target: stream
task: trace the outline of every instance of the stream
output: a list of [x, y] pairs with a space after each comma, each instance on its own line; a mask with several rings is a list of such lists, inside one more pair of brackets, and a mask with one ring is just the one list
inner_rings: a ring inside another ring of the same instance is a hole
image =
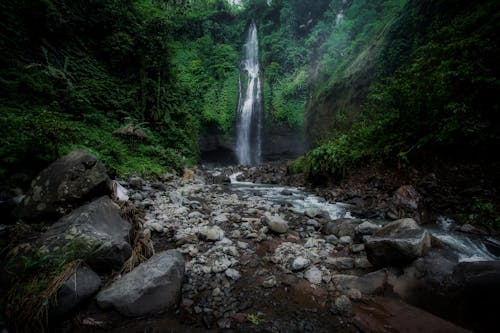
[[[349, 204], [339, 202], [333, 203], [328, 202], [323, 198], [314, 194], [308, 193], [303, 189], [299, 188], [277, 185], [261, 184], [236, 180], [243, 174], [239, 172], [230, 176], [232, 190], [240, 194], [243, 198], [258, 197], [285, 205], [294, 213], [303, 214], [308, 210], [318, 210], [325, 214], [332, 220], [343, 218], [354, 218], [349, 211]], [[450, 247], [457, 253], [460, 262], [471, 261], [477, 261], [500, 260], [500, 256], [496, 256], [487, 249], [485, 242], [490, 241], [488, 237], [481, 236], [455, 231], [457, 226], [453, 220], [444, 216], [439, 216], [435, 225], [423, 225], [423, 228], [427, 230], [435, 237]], [[382, 225], [389, 223], [389, 220], [378, 220], [370, 222]]]

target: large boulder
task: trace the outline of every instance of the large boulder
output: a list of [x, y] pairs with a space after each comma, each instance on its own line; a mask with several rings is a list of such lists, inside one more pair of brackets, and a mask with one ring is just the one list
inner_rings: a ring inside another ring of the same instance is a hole
[[110, 193], [110, 182], [104, 166], [94, 155], [84, 151], [74, 151], [63, 157], [57, 160], [45, 169], [33, 180], [30, 190], [20, 205], [14, 210], [14, 215], [19, 218], [28, 219], [33, 219], [46, 216], [62, 216], [83, 202], [94, 197]]
[[155, 255], [115, 282], [108, 288], [100, 292], [97, 296], [97, 303], [103, 308], [114, 308], [122, 314], [126, 316], [138, 316], [156, 313], [170, 308], [176, 305], [180, 299], [182, 282], [184, 276], [185, 264], [183, 257], [177, 250], [169, 250]]
[[102, 273], [108, 272], [113, 269], [119, 269], [122, 265], [130, 256], [132, 251], [129, 241], [129, 233], [131, 229], [130, 223], [123, 219], [120, 215], [120, 211], [119, 206], [112, 201], [109, 197], [102, 197], [75, 210], [68, 215], [63, 217], [49, 228], [41, 237], [40, 242], [52, 252], [60, 251], [68, 247], [79, 242], [84, 242], [92, 247], [97, 248], [86, 258], [85, 258], [90, 267], [97, 272]]
[[365, 244], [365, 248], [368, 260], [375, 267], [380, 267], [391, 266], [398, 267], [407, 265], [416, 259], [424, 255], [431, 247], [431, 237], [429, 233], [421, 228], [413, 219], [401, 219], [388, 224], [373, 234], [373, 237], [370, 237]]
[[432, 219], [432, 213], [422, 197], [414, 187], [410, 185], [404, 185], [396, 190], [389, 204], [389, 208], [386, 216], [394, 220], [405, 218], [412, 218], [421, 224], [429, 223]]
[[382, 269], [374, 272], [369, 273], [363, 276], [358, 276], [342, 274], [337, 274], [332, 276], [332, 281], [338, 290], [341, 291], [358, 290], [367, 295], [372, 295], [383, 291], [386, 285], [388, 275], [386, 270]]
[[78, 306], [79, 304], [87, 299], [98, 291], [101, 285], [101, 280], [98, 275], [86, 266], [82, 266], [77, 269], [75, 273], [70, 276], [59, 289], [57, 292], [57, 301], [50, 311], [52, 315], [61, 316], [70, 312]]

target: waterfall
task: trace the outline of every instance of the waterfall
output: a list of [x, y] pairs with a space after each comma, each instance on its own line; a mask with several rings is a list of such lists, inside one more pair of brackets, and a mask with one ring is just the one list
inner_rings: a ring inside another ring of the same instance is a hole
[[[238, 111], [236, 151], [239, 164], [246, 165], [253, 165], [261, 162], [261, 151], [262, 141], [261, 137], [262, 127], [262, 87], [258, 57], [258, 47], [257, 28], [254, 22], [252, 22], [249, 29], [247, 39], [244, 48], [244, 57], [241, 64], [241, 68], [239, 88], [239, 100]], [[247, 74], [247, 83], [245, 93], [242, 85], [241, 74]]]

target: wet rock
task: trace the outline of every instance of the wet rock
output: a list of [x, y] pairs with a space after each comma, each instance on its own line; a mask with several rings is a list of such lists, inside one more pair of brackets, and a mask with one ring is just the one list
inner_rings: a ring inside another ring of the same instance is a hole
[[347, 296], [353, 301], [358, 301], [362, 299], [362, 292], [357, 289], [350, 289], [346, 292], [346, 296]]
[[332, 308], [332, 312], [346, 317], [351, 317], [353, 314], [352, 304], [350, 300], [347, 296], [343, 295], [340, 295], [342, 296], [336, 298]]
[[62, 249], [76, 241], [84, 242], [90, 245], [94, 245], [96, 249], [86, 260], [90, 267], [98, 273], [108, 272], [113, 269], [119, 269], [131, 254], [132, 250], [128, 240], [131, 227], [130, 223], [122, 219], [120, 215], [120, 208], [108, 197], [102, 197], [75, 210], [62, 218], [50, 227], [45, 233], [41, 235], [40, 243], [48, 247], [51, 251], [58, 248]]
[[51, 308], [50, 313], [56, 316], [62, 316], [69, 313], [79, 305], [79, 304], [87, 299], [98, 291], [101, 285], [101, 280], [99, 276], [89, 268], [84, 265], [76, 270], [76, 272], [69, 277], [59, 289], [57, 292], [57, 303]]
[[314, 218], [322, 215], [322, 213], [319, 209], [315, 208], [309, 208], [305, 210], [304, 215], [310, 218]]
[[277, 233], [286, 233], [288, 230], [288, 222], [278, 215], [266, 215], [263, 217], [263, 221], [268, 225], [269, 229]]
[[310, 282], [314, 284], [320, 284], [322, 281], [322, 272], [318, 268], [314, 267], [312, 268], [311, 268], [304, 273], [304, 277]]
[[469, 224], [464, 224], [457, 229], [460, 231], [466, 233], [481, 235], [487, 235], [488, 233], [487, 231], [482, 229], [482, 228]]
[[321, 223], [314, 219], [310, 219], [307, 221], [307, 225], [310, 226], [314, 227], [316, 229], [320, 229], [321, 227]]
[[425, 254], [431, 248], [431, 238], [428, 232], [420, 228], [416, 222], [412, 219], [403, 219], [392, 222], [386, 225], [374, 234], [373, 237], [369, 238], [365, 244], [365, 248], [368, 259], [374, 267], [396, 266], [397, 267], [407, 265], [417, 258]]
[[302, 257], [298, 257], [294, 259], [292, 263], [291, 268], [292, 271], [297, 272], [302, 270], [306, 268], [311, 264], [310, 260], [307, 259]]
[[98, 294], [97, 299], [99, 306], [106, 308], [114, 308], [122, 314], [126, 316], [138, 316], [157, 313], [158, 312], [175, 306], [180, 300], [182, 282], [184, 275], [185, 264], [182, 256], [177, 250], [169, 250], [154, 255], [148, 261], [141, 264], [105, 289]]
[[34, 219], [46, 216], [61, 216], [67, 213], [85, 201], [101, 195], [111, 194], [111, 182], [107, 174], [104, 165], [93, 155], [82, 150], [74, 151], [63, 157], [57, 160], [44, 170], [33, 180], [30, 190], [22, 202], [13, 212], [18, 218], [29, 219]]

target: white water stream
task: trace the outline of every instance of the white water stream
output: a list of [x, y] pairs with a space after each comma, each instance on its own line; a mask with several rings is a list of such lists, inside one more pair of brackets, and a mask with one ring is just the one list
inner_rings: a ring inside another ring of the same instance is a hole
[[[316, 209], [326, 213], [332, 220], [340, 218], [352, 218], [349, 209], [350, 205], [343, 203], [330, 203], [323, 198], [316, 195], [305, 192], [303, 189], [292, 187], [272, 185], [238, 181], [237, 178], [243, 173], [239, 172], [230, 176], [232, 189], [247, 197], [257, 196], [267, 200], [286, 204], [290, 210], [301, 215], [308, 209]], [[446, 244], [456, 252], [460, 261], [477, 261], [500, 260], [500, 257], [497, 257], [488, 251], [484, 243], [484, 238], [477, 236], [458, 232], [453, 230], [455, 226], [453, 221], [444, 217], [440, 217], [435, 225], [425, 225], [424, 228], [429, 231], [432, 235]], [[370, 221], [381, 225], [390, 221]]]

